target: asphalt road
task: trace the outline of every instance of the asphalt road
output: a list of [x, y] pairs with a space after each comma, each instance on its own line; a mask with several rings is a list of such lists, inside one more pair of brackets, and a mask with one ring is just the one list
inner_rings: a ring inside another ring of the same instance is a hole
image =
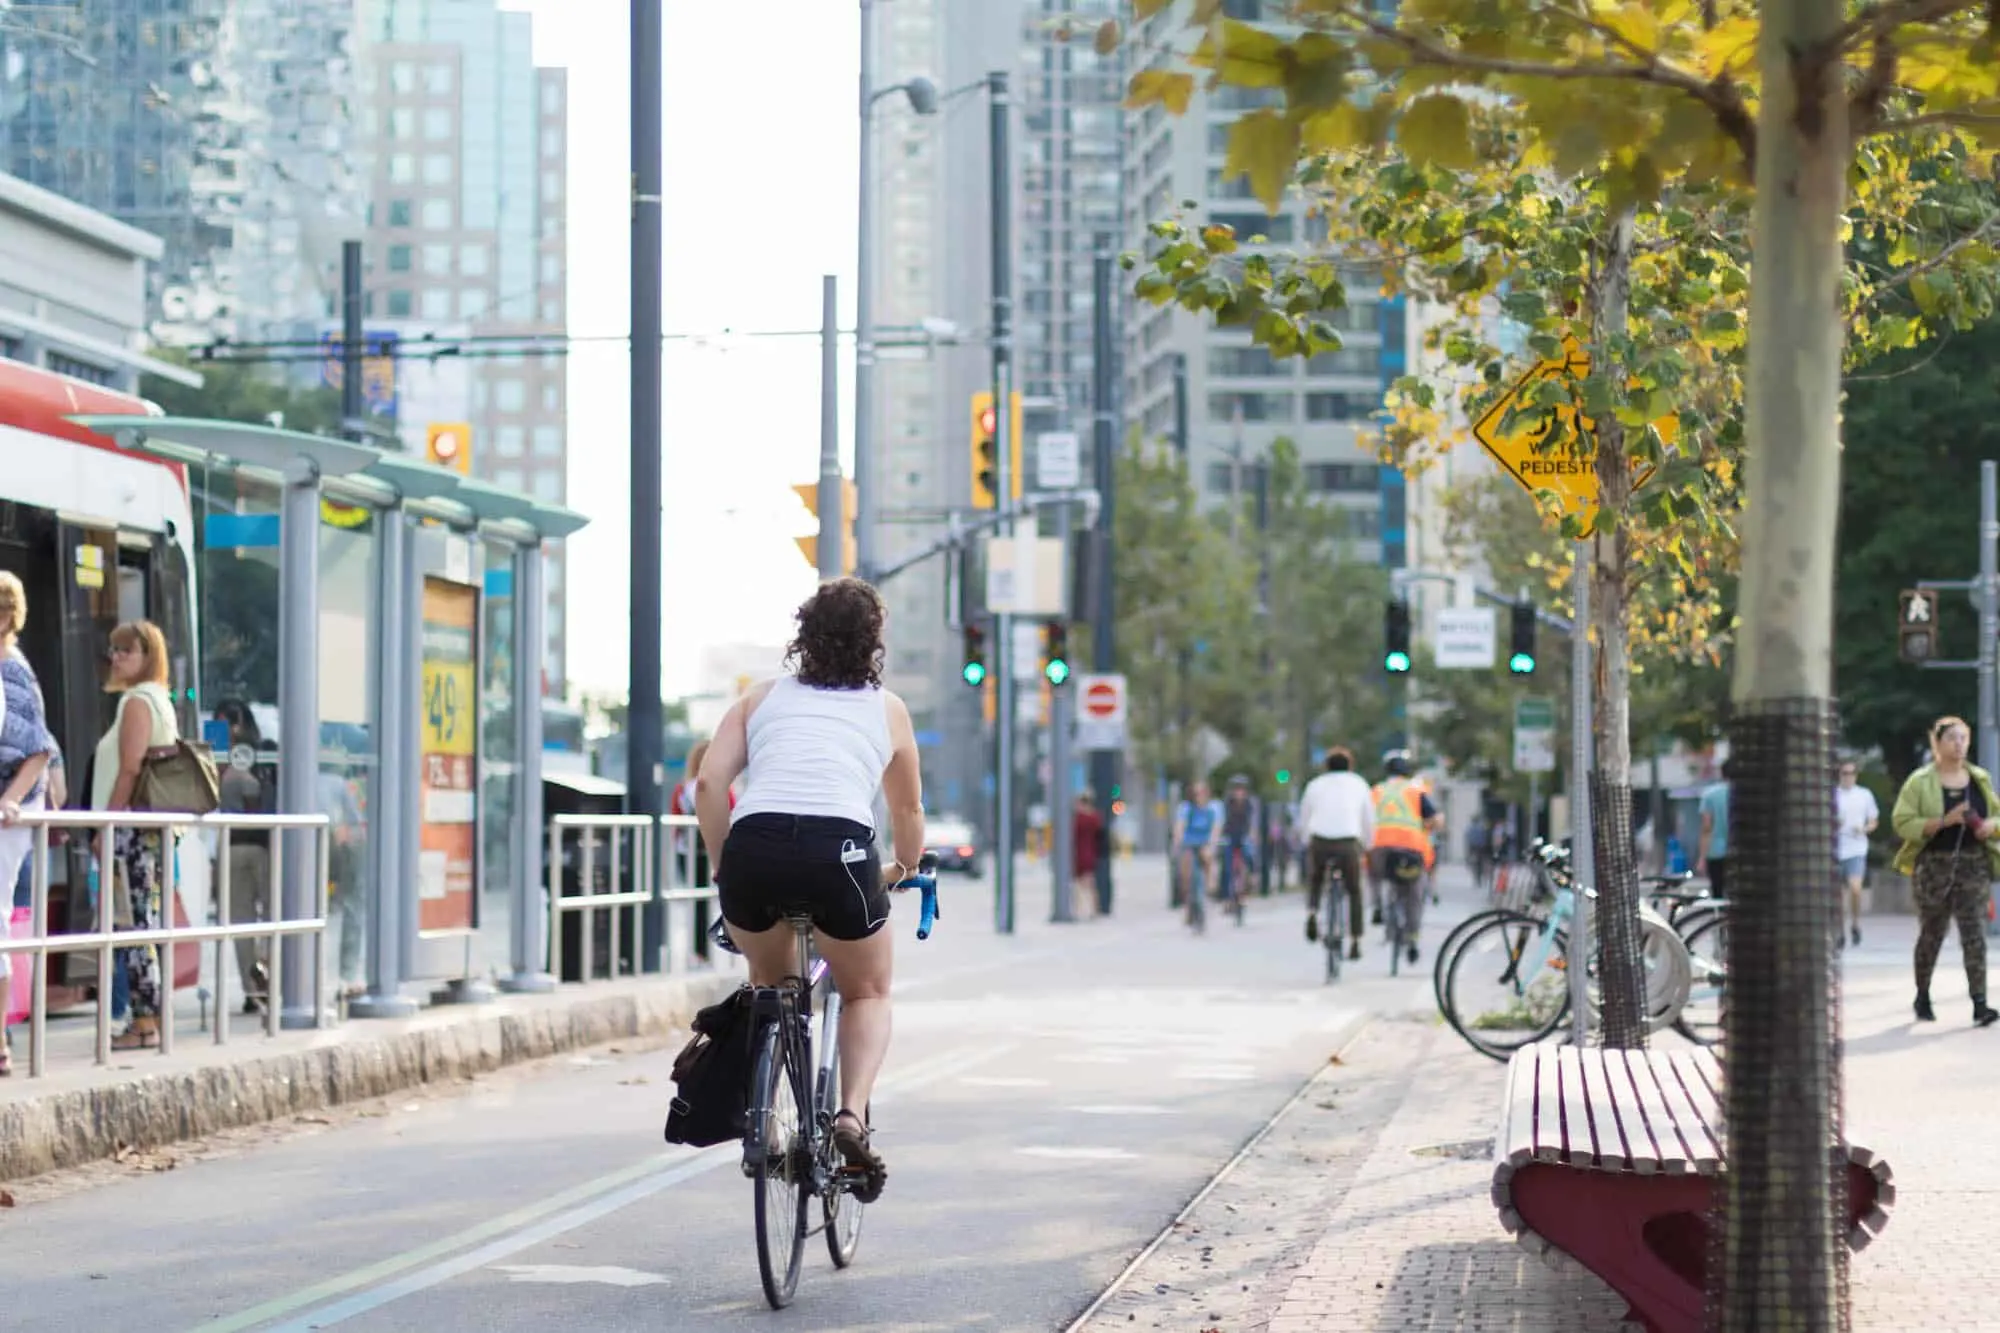
[[19, 1207], [0, 1213], [0, 1325], [10, 1329], [295, 1330], [728, 1330], [782, 1325], [817, 1330], [1064, 1329], [1371, 1013], [1428, 1007], [1428, 971], [1389, 982], [1379, 946], [1336, 987], [1321, 984], [1318, 954], [1302, 942], [1296, 896], [1255, 903], [1245, 928], [1214, 919], [1205, 937], [1190, 937], [1163, 909], [1157, 868], [1131, 871], [1120, 918], [1055, 929], [1042, 921], [1047, 890], [1025, 874], [1021, 930], [1012, 940], [994, 935], [984, 885], [948, 884], [939, 933], [917, 945], [913, 901], [899, 904], [896, 1039], [876, 1101], [877, 1143], [891, 1167], [890, 1189], [867, 1213], [857, 1265], [837, 1274], [814, 1237], [794, 1308], [774, 1316], [759, 1292], [749, 1185], [737, 1171], [738, 1148], [667, 1149], [660, 1139], [670, 1051], [599, 1051], [281, 1129], [246, 1147], [185, 1154], [174, 1171], [118, 1171], [79, 1187], [24, 1190]]

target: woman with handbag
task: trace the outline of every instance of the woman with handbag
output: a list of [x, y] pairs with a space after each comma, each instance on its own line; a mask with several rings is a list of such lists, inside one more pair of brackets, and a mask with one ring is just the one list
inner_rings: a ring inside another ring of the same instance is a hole
[[[17, 642], [27, 611], [25, 591], [17, 575], [0, 570], [0, 693], [4, 693], [4, 703], [0, 703], [0, 885], [14, 886], [33, 848], [33, 831], [18, 824], [23, 813], [44, 808], [47, 770], [58, 745], [47, 727], [43, 697], [38, 680]], [[11, 1074], [11, 1053], [4, 1025], [0, 1025], [0, 1078]], [[0, 997], [5, 997], [11, 977], [11, 955], [0, 954]], [[6, 912], [0, 914], [0, 940], [7, 937], [13, 897], [10, 891], [5, 900]], [[29, 959], [23, 955], [21, 966], [28, 966]], [[0, 1012], [8, 1007], [0, 998]]]
[[[111, 632], [106, 690], [121, 695], [113, 722], [95, 748], [90, 809], [104, 811], [134, 810], [134, 794], [151, 754], [174, 747], [180, 737], [168, 688], [168, 655], [163, 633], [153, 622], [141, 620], [122, 623]], [[99, 869], [99, 882], [113, 898], [114, 923], [121, 929], [154, 929], [161, 917], [160, 869], [164, 839], [159, 831], [119, 828], [113, 833], [113, 867]], [[128, 1027], [112, 1043], [118, 1051], [158, 1046], [161, 990], [159, 950], [149, 945], [118, 950], [116, 964], [124, 975], [132, 1013]]]

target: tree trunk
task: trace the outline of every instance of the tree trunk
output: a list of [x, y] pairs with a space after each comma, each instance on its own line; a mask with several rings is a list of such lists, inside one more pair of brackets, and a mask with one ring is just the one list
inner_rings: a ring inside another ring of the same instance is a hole
[[[1629, 605], [1629, 540], [1624, 514], [1631, 487], [1624, 426], [1608, 412], [1596, 422], [1596, 460], [1601, 521], [1593, 541], [1590, 627], [1594, 637], [1595, 765], [1589, 784], [1602, 1013], [1603, 1044], [1613, 1048], [1642, 1049], [1647, 1043], [1646, 981], [1641, 948], [1639, 888], [1631, 825]], [[1593, 288], [1594, 364], [1600, 373], [1620, 375], [1609, 339], [1626, 333], [1634, 215], [1628, 208], [1613, 222]]]
[[1711, 1326], [1732, 1333], [1849, 1328], [1839, 1107], [1838, 978], [1830, 963], [1837, 904], [1831, 807], [1833, 779], [1832, 620], [1839, 467], [1841, 222], [1850, 141], [1841, 64], [1807, 54], [1831, 46], [1844, 18], [1842, 0], [1766, 0], [1758, 49], [1763, 94], [1759, 111], [1746, 421], [1746, 521], [1734, 682], [1729, 880], [1732, 909], [1727, 965], [1731, 979], [1725, 1023], [1725, 1075], [1729, 1157], [1710, 1265]]

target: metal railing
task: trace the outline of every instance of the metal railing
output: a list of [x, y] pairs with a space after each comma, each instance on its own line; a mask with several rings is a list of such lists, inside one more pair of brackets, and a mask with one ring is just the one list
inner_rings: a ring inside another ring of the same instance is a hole
[[[558, 815], [549, 821], [546, 889], [549, 909], [549, 973], [562, 977], [563, 917], [573, 914], [581, 916], [579, 981], [586, 983], [594, 979], [596, 921], [600, 912], [609, 912], [609, 976], [619, 977], [626, 913], [636, 911], [652, 900], [656, 826], [654, 818], [642, 815]], [[580, 893], [566, 896], [565, 834], [576, 835]], [[600, 839], [608, 855], [608, 892], [596, 891]], [[629, 865], [634, 889], [623, 889]], [[635, 939], [642, 938], [636, 919], [631, 923]]]
[[[217, 1000], [214, 1043], [228, 1042], [225, 945], [246, 937], [270, 942], [264, 1032], [271, 1037], [279, 1031], [283, 976], [283, 936], [310, 935], [313, 961], [313, 1027], [323, 1024], [325, 1011], [325, 938], [332, 821], [325, 815], [187, 814], [128, 811], [62, 811], [24, 812], [19, 823], [33, 830], [29, 936], [0, 940], [0, 951], [15, 967], [28, 960], [32, 968], [29, 1022], [29, 1077], [42, 1077], [46, 1063], [48, 962], [50, 954], [96, 952], [96, 1065], [108, 1065], [112, 1054], [112, 979], [117, 950], [151, 945], [162, 953], [158, 1052], [170, 1055], [174, 1046], [175, 946], [183, 943], [214, 944]], [[236, 832], [277, 832], [308, 829], [314, 835], [313, 916], [287, 920], [282, 912], [286, 838], [271, 838], [272, 919], [245, 923], [230, 922], [230, 838]], [[76, 829], [91, 832], [97, 841], [96, 930], [86, 933], [48, 935], [49, 830]], [[158, 892], [165, 925], [121, 930], [114, 925], [114, 897], [120, 880], [115, 868], [114, 833], [120, 829], [162, 833]], [[211, 898], [216, 925], [171, 925], [180, 880], [176, 845], [181, 834], [208, 831], [218, 834]]]
[[[609, 978], [622, 976], [623, 945], [628, 929], [635, 940], [644, 938], [636, 913], [654, 900], [655, 866], [664, 839], [669, 873], [659, 889], [658, 900], [669, 905], [715, 899], [715, 886], [696, 883], [698, 821], [692, 815], [560, 815], [550, 818], [547, 837], [548, 969], [553, 976], [563, 977], [563, 925], [565, 917], [580, 916], [578, 981], [586, 983], [595, 980], [597, 914], [608, 911]], [[672, 938], [663, 942], [666, 971], [678, 971], [680, 952]], [[580, 892], [564, 892], [573, 866]], [[598, 891], [599, 868], [606, 870], [606, 891]]]

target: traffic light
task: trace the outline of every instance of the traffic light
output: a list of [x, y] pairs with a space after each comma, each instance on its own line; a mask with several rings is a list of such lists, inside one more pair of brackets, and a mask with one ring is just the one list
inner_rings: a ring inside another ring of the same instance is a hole
[[1510, 672], [1517, 675], [1532, 674], [1536, 668], [1536, 611], [1532, 603], [1515, 603], [1511, 610], [1511, 643], [1509, 663]]
[[1286, 768], [1279, 768], [1275, 774], [1275, 779], [1278, 785], [1282, 786], [1290, 784], [1291, 779], [1291, 771]]
[[1051, 686], [1060, 687], [1067, 682], [1071, 674], [1066, 648], [1067, 628], [1065, 623], [1052, 621], [1044, 627], [1044, 659], [1043, 674]]
[[429, 423], [426, 430], [426, 459], [434, 465], [453, 470], [463, 475], [469, 475], [471, 462], [471, 425], [464, 422]]
[[984, 632], [976, 626], [968, 624], [963, 628], [963, 663], [961, 675], [965, 684], [974, 687], [981, 687], [986, 680], [987, 672], [985, 661]]
[[[839, 523], [841, 560], [840, 575], [853, 575], [857, 562], [857, 548], [854, 527], [857, 505], [857, 493], [853, 482], [843, 478], [841, 484], [841, 510]], [[819, 519], [819, 488], [817, 482], [794, 485], [792, 489], [815, 519]], [[795, 543], [813, 568], [819, 569], [817, 529], [813, 534], [795, 537]]]
[[[971, 395], [971, 503], [975, 509], [994, 509], [998, 482], [998, 419], [992, 392], [982, 391]], [[1009, 437], [1010, 499], [1020, 499], [1024, 488], [1022, 462], [1023, 410], [1021, 393], [1015, 392], [1010, 395]]]
[[1385, 606], [1385, 647], [1384, 666], [1386, 671], [1393, 674], [1407, 674], [1411, 668], [1411, 628], [1410, 609], [1407, 600], [1390, 600]]

